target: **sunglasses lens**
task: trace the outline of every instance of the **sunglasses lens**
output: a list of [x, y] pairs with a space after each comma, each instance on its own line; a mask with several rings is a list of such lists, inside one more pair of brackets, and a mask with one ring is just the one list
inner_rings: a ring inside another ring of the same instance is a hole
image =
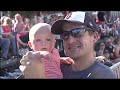
[[67, 31], [68, 32], [64, 32], [61, 36], [61, 38], [66, 39], [70, 38], [69, 37], [69, 32]]
[[85, 33], [85, 29], [81, 30], [82, 29], [74, 29], [76, 30], [72, 30], [72, 36], [75, 37], [80, 37]]
[[71, 31], [64, 31], [62, 35], [61, 36], [62, 39], [68, 39], [69, 38], [69, 34], [70, 35], [77, 38], [78, 37], [79, 37], [83, 36], [87, 29], [83, 28], [74, 28], [76, 29], [72, 29]]

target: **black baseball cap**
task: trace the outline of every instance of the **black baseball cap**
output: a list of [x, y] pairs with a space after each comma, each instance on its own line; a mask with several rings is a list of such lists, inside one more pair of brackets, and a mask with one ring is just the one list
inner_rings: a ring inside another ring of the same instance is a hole
[[67, 17], [64, 18], [64, 20], [58, 20], [53, 24], [51, 28], [51, 32], [54, 34], [62, 34], [63, 33], [62, 26], [66, 23], [64, 22], [69, 22], [78, 23], [82, 25], [84, 25], [90, 28], [95, 31], [98, 31], [98, 28], [95, 22], [88, 13], [80, 11], [75, 11], [77, 12], [71, 12], [65, 16]]

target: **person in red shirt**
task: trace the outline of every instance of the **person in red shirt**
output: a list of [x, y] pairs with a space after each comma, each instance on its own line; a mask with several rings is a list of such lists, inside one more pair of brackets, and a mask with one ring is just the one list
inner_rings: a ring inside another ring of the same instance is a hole
[[3, 24], [2, 25], [3, 33], [2, 37], [5, 38], [9, 39], [10, 40], [11, 48], [12, 46], [13, 57], [17, 57], [17, 47], [16, 42], [17, 44], [15, 36], [13, 33], [13, 29], [12, 31], [13, 25], [12, 21], [9, 17], [5, 17], [4, 20]]
[[23, 47], [25, 46], [26, 48], [28, 41], [28, 32], [30, 31], [25, 31], [26, 27], [23, 22], [22, 16], [20, 14], [16, 14], [15, 17], [14, 31], [17, 32], [17, 35], [18, 47], [24, 46]]
[[1, 50], [0, 51], [1, 51], [0, 56], [0, 60], [9, 60], [8, 56], [7, 58], [9, 49], [10, 44], [10, 40], [6, 38], [4, 38], [2, 37], [3, 33], [2, 27], [0, 25], [0, 46]]

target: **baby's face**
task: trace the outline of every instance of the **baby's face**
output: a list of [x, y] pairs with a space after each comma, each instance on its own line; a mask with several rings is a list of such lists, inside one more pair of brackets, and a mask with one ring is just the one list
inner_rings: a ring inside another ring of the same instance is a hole
[[53, 35], [52, 36], [51, 32], [45, 31], [37, 31], [34, 36], [32, 42], [31, 41], [32, 49], [35, 51], [47, 51], [51, 52], [51, 51], [54, 47], [55, 43], [55, 39]]

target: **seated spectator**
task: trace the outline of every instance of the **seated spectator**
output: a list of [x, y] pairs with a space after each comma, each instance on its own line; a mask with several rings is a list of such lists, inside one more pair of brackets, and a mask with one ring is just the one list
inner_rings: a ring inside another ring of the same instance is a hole
[[115, 38], [114, 43], [115, 43], [114, 54], [114, 60], [113, 58], [114, 62], [119, 62], [120, 60], [120, 37], [116, 37], [118, 38]]
[[111, 24], [110, 27], [109, 36], [116, 37], [118, 34], [116, 26], [116, 24]]
[[103, 52], [105, 48], [105, 43], [103, 42], [101, 42], [99, 48], [98, 52], [97, 50], [96, 53], [97, 56], [102, 56], [103, 54]]
[[99, 11], [97, 14], [99, 21], [100, 24], [106, 24], [104, 23], [108, 24], [107, 18], [106, 11]]
[[100, 31], [100, 35], [101, 33], [100, 39], [104, 39], [104, 38], [108, 37], [109, 33], [108, 35], [108, 29], [106, 25], [107, 24], [102, 24], [104, 25], [99, 25]]
[[110, 59], [110, 55], [108, 50], [104, 50], [103, 53], [104, 58], [105, 56], [104, 63], [104, 64], [108, 66], [112, 66], [112, 63]]
[[16, 40], [15, 36], [12, 31], [13, 31], [12, 28], [13, 26], [12, 21], [9, 17], [5, 17], [4, 20], [3, 24], [2, 25], [3, 33], [2, 37], [5, 38], [9, 39], [10, 41], [11, 46], [12, 50], [13, 53], [12, 53], [15, 58], [17, 55], [17, 49]]
[[[18, 34], [17, 35], [18, 47], [23, 46], [24, 47], [25, 46], [26, 48], [28, 41], [28, 34], [30, 27], [26, 27], [26, 25], [24, 25], [22, 18], [20, 14], [16, 14], [15, 17], [14, 32], [15, 30]], [[27, 20], [27, 24], [28, 24], [29, 20]], [[27, 28], [27, 32], [26, 30]], [[29, 25], [27, 25], [27, 26], [28, 26]]]
[[28, 31], [29, 33], [30, 27], [30, 19], [26, 17], [25, 17], [23, 21], [25, 27], [25, 31]]
[[114, 45], [112, 40], [109, 38], [107, 38], [106, 41], [106, 45], [105, 50], [108, 50], [110, 54], [110, 58], [112, 61], [113, 57]]
[[93, 12], [91, 16], [97, 25], [99, 23], [98, 16], [97, 17], [97, 12]]
[[1, 19], [1, 26], [3, 24], [4, 20], [5, 17], [8, 17], [6, 16], [2, 16]]
[[10, 40], [8, 38], [4, 38], [2, 37], [3, 31], [1, 25], [0, 28], [0, 43], [1, 53], [0, 57], [1, 55], [1, 60], [9, 60], [7, 56], [8, 56], [8, 53], [10, 44]]

